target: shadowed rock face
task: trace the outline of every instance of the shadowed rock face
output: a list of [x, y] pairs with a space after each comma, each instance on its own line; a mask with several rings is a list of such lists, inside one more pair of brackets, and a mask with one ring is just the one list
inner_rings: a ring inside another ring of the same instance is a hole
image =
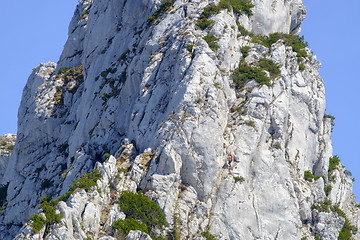
[[[9, 239], [16, 235], [18, 239], [44, 239], [45, 227], [37, 234], [32, 233], [31, 221], [18, 230], [36, 210], [42, 197], [49, 196], [54, 200], [67, 192], [76, 179], [95, 168], [100, 170], [102, 178], [97, 181], [97, 189], [74, 191], [66, 202], [60, 201], [56, 209], [64, 216], [58, 225], [49, 226], [47, 239], [85, 239], [89, 237], [111, 239], [115, 237], [112, 226], [115, 221], [126, 217], [118, 206], [117, 199], [123, 190], [135, 191], [140, 189], [160, 206], [165, 215], [168, 227], [161, 233], [176, 231], [182, 238], [199, 239], [202, 232], [208, 232], [221, 239], [299, 239], [316, 235], [336, 240], [345, 221], [334, 212], [314, 210], [313, 206], [324, 203], [327, 197], [344, 211], [352, 224], [357, 225], [359, 217], [351, 182], [340, 165], [328, 174], [329, 159], [332, 155], [330, 119], [325, 118], [325, 95], [323, 82], [319, 74], [320, 64], [308, 48], [304, 48], [307, 56], [299, 58], [293, 49], [280, 39], [269, 48], [253, 42], [250, 36], [240, 34], [236, 21], [255, 33], [292, 32], [299, 33], [305, 11], [301, 1], [254, 1], [253, 16], [237, 16], [225, 9], [213, 17], [214, 27], [203, 31], [195, 27], [196, 21], [210, 1], [192, 0], [188, 8], [189, 17], [184, 19], [182, 9], [183, 1], [177, 1], [152, 25], [147, 24], [147, 17], [160, 6], [160, 1], [80, 1], [69, 27], [69, 38], [57, 65], [53, 63], [42, 64], [35, 68], [24, 89], [22, 102], [19, 111], [19, 129], [16, 145], [1, 183], [9, 183], [7, 198], [8, 203], [0, 217], [0, 238]], [[261, 84], [250, 78], [241, 86], [234, 81], [233, 74], [241, 61], [253, 67], [259, 66], [264, 59], [270, 60], [280, 71], [273, 76], [267, 69], [263, 75], [270, 77], [268, 84]], [[311, 182], [303, 179], [305, 170], [323, 177]], [[130, 232], [127, 239], [147, 239], [145, 235], [139, 232]], [[217, 46], [204, 39], [209, 33], [214, 35]], [[230, 168], [226, 156], [232, 152], [234, 158]], [[331, 192], [324, 192], [324, 186], [332, 186]]]

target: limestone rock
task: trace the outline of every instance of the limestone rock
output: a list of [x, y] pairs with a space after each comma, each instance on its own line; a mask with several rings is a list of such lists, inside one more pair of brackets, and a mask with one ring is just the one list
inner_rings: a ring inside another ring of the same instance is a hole
[[7, 165], [8, 165], [9, 157], [14, 148], [15, 143], [16, 139], [16, 135], [14, 134], [5, 134], [4, 136], [0, 136], [0, 180], [3, 176]]
[[[202, 239], [206, 236], [213, 236], [217, 239], [295, 239], [321, 237], [325, 239], [336, 239], [347, 222], [354, 226], [360, 226], [360, 216], [349, 176], [340, 164], [334, 169], [329, 169], [329, 160], [332, 156], [331, 133], [331, 120], [325, 114], [325, 93], [323, 81], [319, 75], [320, 64], [308, 48], [304, 46], [300, 56], [287, 41], [280, 39], [268, 45], [244, 30], [241, 26], [254, 33], [265, 34], [277, 32], [298, 34], [306, 11], [301, 0], [275, 1], [254, 1], [253, 15], [240, 14], [224, 9], [208, 18], [213, 21], [213, 27], [203, 30], [196, 26], [204, 8], [220, 1], [192, 0], [189, 4], [189, 17], [183, 18], [182, 1], [174, 1], [172, 6], [165, 11], [160, 0], [122, 1], [115, 0], [103, 1], [80, 0], [69, 27], [69, 37], [58, 63], [41, 64], [34, 69], [25, 87], [19, 113], [19, 127], [15, 147], [2, 173], [1, 184], [9, 184], [0, 217], [0, 239], [115, 239], [121, 235], [112, 227], [117, 220], [127, 218], [120, 208], [119, 197], [124, 191], [136, 192], [141, 190], [145, 196], [156, 202], [165, 215], [166, 227], [153, 229], [151, 234], [162, 235], [173, 234], [176, 239]], [[32, 231], [32, 222], [26, 220], [35, 213], [44, 214], [44, 210], [39, 210], [40, 200], [46, 196], [53, 201], [55, 214], [62, 214], [61, 219], [36, 233]], [[262, 80], [252, 77], [243, 82], [234, 78], [239, 66], [250, 67], [261, 75]], [[126, 239], [151, 239], [148, 235], [137, 230], [129, 233]], [[93, 183], [86, 177], [94, 168], [99, 175]], [[147, 17], [154, 13], [155, 20], [151, 24]], [[233, 158], [230, 165], [227, 159], [231, 152]], [[359, 233], [352, 232], [353, 236], [359, 238]]]

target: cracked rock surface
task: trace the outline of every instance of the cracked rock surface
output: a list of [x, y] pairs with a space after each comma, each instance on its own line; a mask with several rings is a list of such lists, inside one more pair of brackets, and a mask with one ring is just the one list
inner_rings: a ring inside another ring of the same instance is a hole
[[[253, 16], [239, 15], [224, 8], [209, 18], [214, 21], [212, 28], [202, 30], [195, 26], [205, 7], [220, 1], [194, 0], [189, 3], [188, 18], [183, 17], [183, 1], [178, 0], [151, 25], [146, 18], [162, 6], [159, 0], [122, 1], [117, 0], [80, 0], [69, 27], [69, 37], [58, 63], [46, 63], [35, 67], [24, 89], [19, 112], [18, 132], [14, 149], [4, 165], [0, 162], [0, 184], [7, 185], [6, 204], [0, 214], [0, 239], [134, 239], [149, 240], [150, 236], [138, 230], [132, 230], [125, 236], [120, 236], [113, 226], [116, 221], [127, 217], [119, 206], [119, 197], [123, 191], [141, 191], [161, 208], [166, 220], [167, 226], [152, 233], [164, 236], [171, 233], [182, 239], [204, 239], [207, 233], [218, 239], [313, 239], [317, 236], [327, 239], [337, 239], [346, 222], [355, 227], [360, 225], [358, 205], [352, 190], [352, 182], [342, 164], [329, 169], [329, 160], [332, 156], [331, 131], [331, 119], [325, 113], [325, 96], [324, 83], [319, 74], [320, 64], [308, 48], [303, 48], [307, 56], [299, 57], [293, 47], [280, 39], [268, 46], [255, 41], [253, 35], [244, 33], [241, 26], [253, 33], [266, 35], [277, 32], [298, 34], [306, 12], [301, 0], [275, 1], [271, 0], [253, 1]], [[78, 188], [65, 200], [56, 204], [56, 213], [63, 215], [59, 221], [34, 233], [32, 222], [26, 219], [35, 214], [44, 214], [39, 208], [41, 199], [46, 196], [54, 200], [67, 193], [76, 180], [93, 169], [98, 169], [102, 177], [88, 190]], [[251, 79], [240, 86], [233, 77], [240, 63], [256, 67], [264, 60], [270, 60], [280, 71], [273, 76], [270, 70], [263, 73], [271, 80], [267, 85]], [[216, 38], [217, 50], [203, 38], [212, 34]], [[305, 172], [311, 173], [314, 178], [304, 179]], [[355, 239], [360, 237], [353, 228], [352, 234]], [[231, 152], [233, 159], [230, 165], [227, 158]]]

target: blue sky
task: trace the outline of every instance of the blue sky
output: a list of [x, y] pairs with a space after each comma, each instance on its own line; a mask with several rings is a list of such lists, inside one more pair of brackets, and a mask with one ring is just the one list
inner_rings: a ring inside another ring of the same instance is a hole
[[[360, 68], [359, 23], [360, 0], [344, 0], [340, 2], [332, 0], [303, 0], [307, 10], [307, 17], [302, 27], [302, 34], [315, 54], [322, 63], [321, 75], [325, 83], [327, 104], [327, 113], [336, 117], [334, 131], [332, 137], [334, 150], [348, 170], [352, 172], [355, 179], [354, 191], [360, 200], [360, 157], [357, 151], [359, 146], [360, 125], [359, 100], [360, 78], [357, 72]], [[16, 133], [17, 117], [17, 112], [20, 102], [23, 88], [33, 68], [42, 62], [57, 61], [67, 38], [67, 29], [78, 0], [63, 0], [59, 1], [39, 0], [34, 1], [24, 0], [16, 1], [3, 1], [0, 17], [1, 36], [0, 41], [0, 109], [1, 113], [0, 122], [0, 135], [7, 133]]]

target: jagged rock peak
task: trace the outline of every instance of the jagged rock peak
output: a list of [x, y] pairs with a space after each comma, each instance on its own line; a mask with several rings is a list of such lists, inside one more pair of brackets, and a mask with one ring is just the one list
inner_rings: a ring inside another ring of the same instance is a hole
[[[69, 38], [57, 65], [53, 63], [42, 64], [34, 69], [25, 87], [19, 113], [19, 129], [15, 146], [1, 181], [2, 185], [0, 224], [0, 239], [35, 239], [148, 239], [153, 236], [180, 239], [336, 239], [340, 236], [360, 237], [355, 228], [360, 224], [359, 210], [352, 191], [352, 181], [336, 156], [332, 156], [331, 133], [331, 119], [325, 113], [325, 94], [323, 81], [319, 75], [320, 64], [303, 39], [287, 32], [298, 33], [306, 10], [300, 1], [244, 1], [238, 6], [226, 1], [208, 1], [192, 0], [188, 7], [188, 16], [184, 16], [183, 1], [119, 1], [80, 1], [69, 27]], [[136, 199], [157, 217], [150, 221], [134, 211], [128, 211], [126, 197], [128, 193]], [[259, 33], [265, 34], [279, 32], [268, 37], [254, 34]], [[133, 232], [124, 230], [131, 223]]]

